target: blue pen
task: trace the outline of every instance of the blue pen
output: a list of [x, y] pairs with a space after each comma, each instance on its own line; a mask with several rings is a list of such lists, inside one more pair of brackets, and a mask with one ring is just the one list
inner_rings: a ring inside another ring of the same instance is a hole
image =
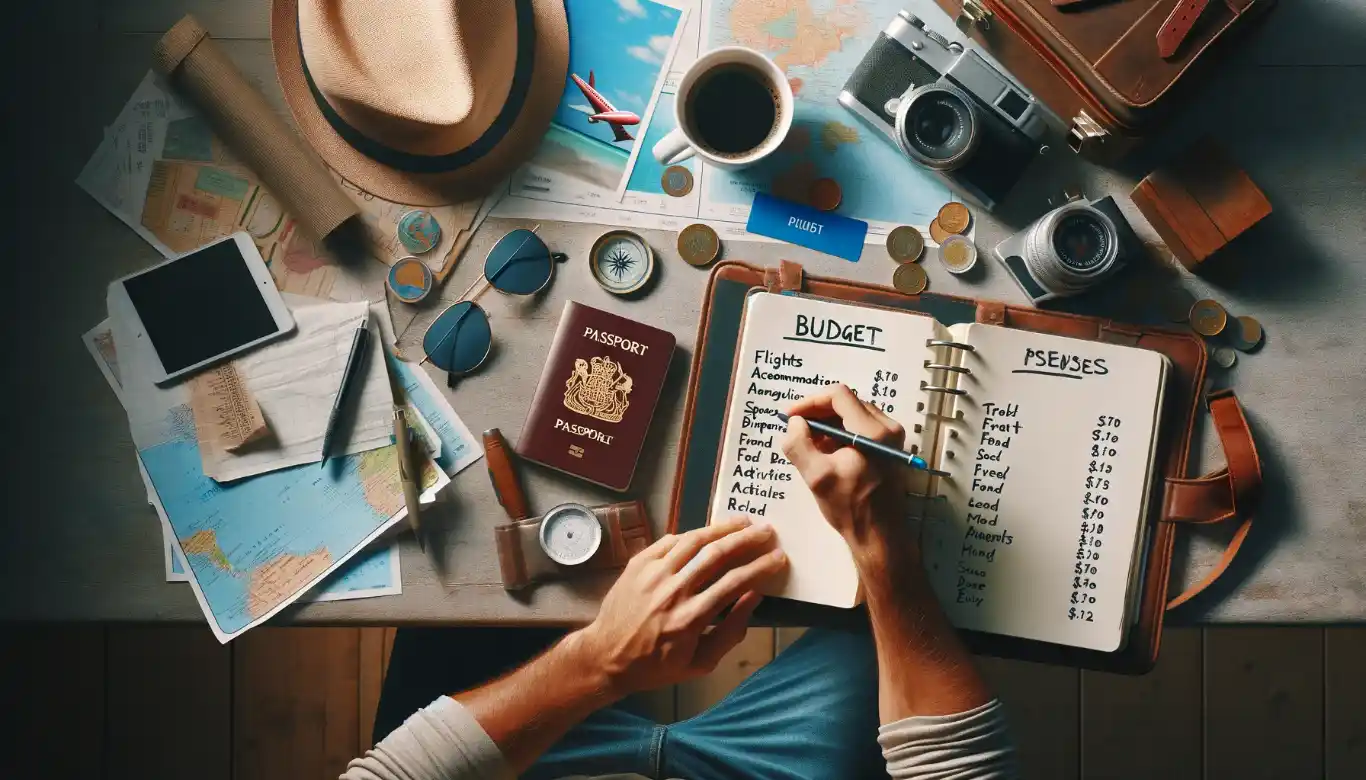
[[[925, 471], [935, 476], [948, 477], [950, 473], [930, 468], [921, 456], [889, 446], [850, 432], [838, 426], [816, 420], [807, 419], [806, 423], [814, 431], [852, 446], [865, 454], [875, 455], [889, 459], [916, 469]], [[775, 413], [784, 423], [788, 423], [789, 415], [782, 413]]]

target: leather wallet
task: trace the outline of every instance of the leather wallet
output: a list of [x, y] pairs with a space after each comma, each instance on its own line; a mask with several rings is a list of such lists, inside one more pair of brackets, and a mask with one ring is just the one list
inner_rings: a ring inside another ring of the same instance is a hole
[[[1126, 673], [1146, 672], [1156, 660], [1165, 612], [1188, 601], [1218, 579], [1232, 561], [1247, 534], [1260, 498], [1262, 479], [1260, 460], [1241, 406], [1232, 392], [1224, 389], [1201, 397], [1208, 355], [1201, 339], [1188, 331], [1120, 323], [1105, 319], [930, 293], [909, 296], [888, 288], [859, 282], [806, 275], [799, 264], [784, 261], [778, 268], [762, 268], [731, 261], [714, 267], [703, 304], [683, 424], [683, 436], [671, 504], [668, 532], [679, 533], [706, 525], [722, 434], [720, 426], [697, 423], [727, 405], [745, 298], [757, 286], [776, 292], [795, 292], [929, 314], [942, 323], [977, 322], [1150, 349], [1166, 354], [1172, 363], [1155, 459], [1159, 479], [1149, 506], [1150, 547], [1146, 558], [1139, 614], [1126, 645], [1117, 652], [1107, 653], [999, 635], [962, 632], [972, 649], [985, 654]], [[1221, 561], [1199, 582], [1183, 593], [1169, 599], [1168, 586], [1176, 534], [1182, 525], [1227, 522], [1240, 523]], [[1187, 477], [1194, 423], [1201, 405], [1207, 405], [1228, 465], [1197, 478]], [[775, 623], [806, 625], [845, 621], [848, 611], [770, 597], [764, 601], [762, 618]]]

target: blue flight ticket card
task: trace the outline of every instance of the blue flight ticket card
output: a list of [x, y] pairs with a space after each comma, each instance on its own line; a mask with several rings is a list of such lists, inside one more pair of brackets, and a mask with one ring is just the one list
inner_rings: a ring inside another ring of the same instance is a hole
[[868, 227], [866, 222], [817, 210], [804, 205], [782, 200], [764, 193], [756, 193], [746, 228], [748, 232], [803, 246], [855, 262], [860, 259]]

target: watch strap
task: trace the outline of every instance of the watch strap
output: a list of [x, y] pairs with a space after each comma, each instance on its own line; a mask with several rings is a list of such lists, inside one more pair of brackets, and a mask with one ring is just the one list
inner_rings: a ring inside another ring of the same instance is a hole
[[619, 569], [625, 566], [629, 559], [653, 542], [648, 514], [642, 501], [631, 501], [591, 507], [602, 528], [603, 537], [598, 550], [587, 562], [577, 566], [566, 566], [551, 560], [541, 547], [539, 533], [543, 517], [528, 518], [495, 527], [495, 541], [504, 588], [508, 590], [520, 590], [538, 582], [567, 578], [582, 573]]
[[512, 521], [516, 521], [528, 518], [532, 515], [527, 497], [521, 483], [516, 464], [515, 455], [498, 428], [485, 430], [483, 437], [486, 467], [498, 501]]

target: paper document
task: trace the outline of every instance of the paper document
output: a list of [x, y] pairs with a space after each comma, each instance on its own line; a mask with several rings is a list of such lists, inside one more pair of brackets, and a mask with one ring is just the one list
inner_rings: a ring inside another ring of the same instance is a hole
[[373, 337], [364, 363], [358, 397], [349, 398], [347, 412], [338, 423], [337, 453], [355, 454], [389, 445], [392, 437], [391, 396], [383, 365], [383, 350], [377, 324], [369, 321], [368, 303], [329, 303], [292, 295], [284, 295], [298, 326], [293, 334], [252, 351], [233, 362], [250, 392], [255, 396], [270, 431], [266, 438], [235, 453], [200, 440], [205, 474], [222, 483], [293, 466], [319, 462], [323, 437], [332, 405], [339, 391], [355, 330], [367, 321]]
[[[204, 476], [194, 437], [187, 389], [180, 385], [162, 389], [149, 381], [146, 366], [154, 357], [147, 341], [134, 339], [128, 326], [132, 314], [116, 301], [110, 311], [112, 331], [119, 358], [132, 435], [148, 475], [165, 510], [164, 524], [170, 529], [189, 566], [190, 583], [214, 634], [222, 643], [263, 622], [304, 595], [407, 517], [398, 477], [397, 453], [393, 445], [331, 460], [325, 470], [309, 465], [280, 470], [229, 483], [217, 483]], [[422, 494], [429, 498], [450, 482], [447, 474], [428, 459], [422, 473]]]
[[297, 225], [261, 183], [256, 175], [234, 158], [202, 117], [189, 105], [180, 101], [160, 79], [149, 71], [112, 125], [105, 129], [104, 139], [75, 181], [78, 185], [166, 257], [174, 257], [241, 230], [249, 232], [281, 291], [323, 297], [329, 296], [341, 275], [338, 266]]
[[[318, 587], [301, 597], [299, 601], [332, 601], [401, 594], [402, 590], [398, 550], [395, 543], [382, 548], [360, 553], [350, 562], [325, 579]], [[186, 564], [177, 544], [163, 506], [139, 457], [137, 457], [139, 472], [147, 492], [147, 499], [161, 521], [163, 540], [165, 575], [167, 582], [187, 582], [189, 578]], [[83, 340], [116, 397], [123, 405], [123, 392], [119, 377], [119, 363], [109, 321], [105, 320], [85, 334]], [[465, 453], [459, 468], [469, 465], [479, 458], [479, 450], [470, 444], [472, 438], [452, 410], [441, 398], [440, 409], [424, 397], [422, 403], [409, 405], [427, 408], [426, 415], [419, 413], [417, 417], [424, 429], [436, 430], [426, 419], [427, 415], [441, 415], [444, 430], [458, 429], [464, 432], [464, 441], [451, 437], [452, 447]]]
[[269, 433], [257, 401], [234, 364], [230, 362], [206, 370], [189, 379], [191, 402], [202, 456], [206, 449], [234, 453], [246, 445], [256, 443]]

